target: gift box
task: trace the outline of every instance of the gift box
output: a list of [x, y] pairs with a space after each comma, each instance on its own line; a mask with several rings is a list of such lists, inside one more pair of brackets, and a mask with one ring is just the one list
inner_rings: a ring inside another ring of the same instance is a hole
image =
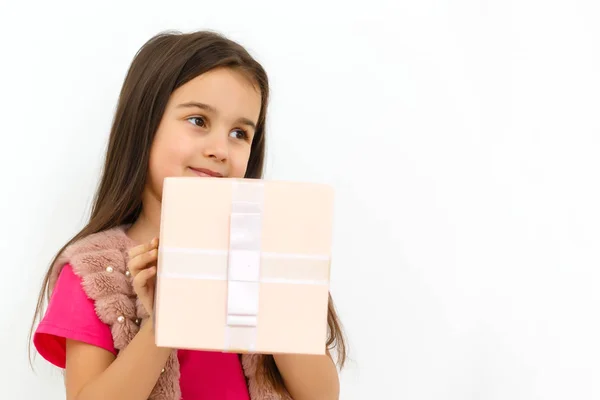
[[327, 334], [327, 319], [333, 216], [333, 189], [323, 184], [227, 178], [176, 177], [164, 179], [163, 190], [157, 280], [154, 316], [156, 344], [162, 347], [244, 353], [267, 353], [324, 354]]

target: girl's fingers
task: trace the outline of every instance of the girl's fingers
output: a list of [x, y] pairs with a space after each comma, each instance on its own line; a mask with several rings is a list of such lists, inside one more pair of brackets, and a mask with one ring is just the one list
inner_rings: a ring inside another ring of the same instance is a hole
[[150, 242], [140, 245], [136, 246], [129, 250], [129, 258], [132, 259], [140, 255], [141, 254], [148, 252], [158, 247], [158, 238], [153, 238]]
[[155, 238], [148, 243], [134, 247], [129, 252], [129, 261], [127, 267], [133, 279], [133, 288], [138, 297], [146, 309], [151, 311], [153, 302], [153, 293], [155, 282], [153, 278], [157, 272], [156, 262], [158, 257], [158, 238]]
[[129, 266], [128, 267], [131, 274], [135, 277], [137, 273], [141, 271], [146, 269], [149, 264], [153, 263], [157, 260], [158, 252], [157, 248], [152, 250], [141, 254], [130, 260]]
[[151, 267], [143, 270], [138, 273], [135, 277], [133, 281], [133, 285], [137, 292], [140, 293], [143, 288], [145, 287], [148, 280], [155, 276], [156, 272], [156, 268], [157, 267], [153, 266]]

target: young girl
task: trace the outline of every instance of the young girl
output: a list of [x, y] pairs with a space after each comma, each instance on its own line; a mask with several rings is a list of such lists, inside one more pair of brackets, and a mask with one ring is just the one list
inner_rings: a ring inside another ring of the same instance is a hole
[[153, 306], [163, 178], [171, 176], [207, 176], [261, 178], [265, 149], [265, 124], [269, 92], [267, 75], [261, 66], [239, 45], [215, 33], [197, 32], [190, 34], [162, 34], [153, 38], [142, 47], [134, 59], [123, 85], [111, 131], [104, 169], [89, 221], [83, 229], [59, 251], [46, 275], [36, 311], [35, 322], [40, 317], [45, 298], [49, 298], [48, 307], [33, 336], [33, 345], [46, 360], [65, 370], [67, 399], [81, 400], [104, 399], [118, 400], [155, 399], [165, 400], [228, 399], [336, 399], [339, 395], [338, 373], [329, 351], [337, 346], [338, 360], [342, 366], [345, 356], [345, 347], [337, 316], [330, 298], [328, 322], [327, 356], [288, 355], [247, 355], [157, 348], [154, 343], [152, 318], [147, 313]]

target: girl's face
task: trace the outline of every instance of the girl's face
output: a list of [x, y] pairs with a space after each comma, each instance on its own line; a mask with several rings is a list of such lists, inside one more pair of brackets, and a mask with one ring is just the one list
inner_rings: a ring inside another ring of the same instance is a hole
[[146, 189], [156, 199], [161, 200], [163, 179], [167, 177], [191, 176], [244, 177], [249, 159], [251, 147], [261, 107], [261, 93], [244, 74], [229, 68], [219, 68], [200, 75], [174, 91], [171, 96], [157, 131], [150, 153], [149, 180]]

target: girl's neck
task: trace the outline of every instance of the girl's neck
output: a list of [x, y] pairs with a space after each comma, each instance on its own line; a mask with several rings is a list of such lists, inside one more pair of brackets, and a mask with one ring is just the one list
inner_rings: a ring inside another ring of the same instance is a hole
[[129, 228], [126, 233], [129, 238], [136, 242], [141, 244], [146, 243], [159, 236], [161, 204], [159, 200], [152, 196], [143, 196], [143, 207], [139, 217]]

